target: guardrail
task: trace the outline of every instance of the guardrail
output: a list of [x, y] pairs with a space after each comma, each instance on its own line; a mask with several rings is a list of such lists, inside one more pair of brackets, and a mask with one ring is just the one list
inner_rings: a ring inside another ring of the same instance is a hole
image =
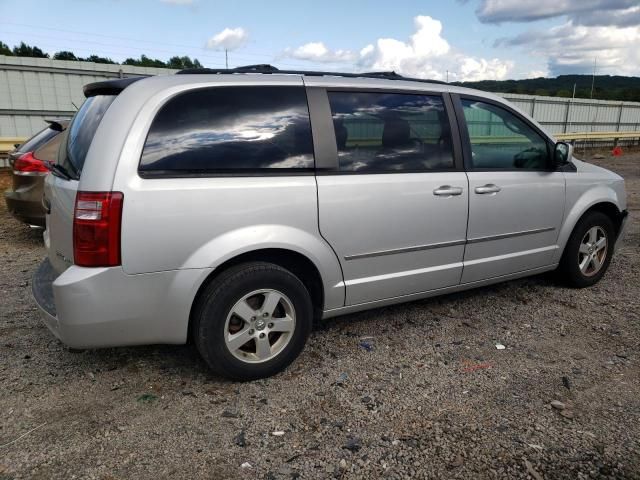
[[0, 137], [0, 169], [9, 167], [7, 153], [13, 150], [16, 144], [22, 144], [28, 139], [24, 137]]
[[614, 132], [580, 132], [556, 134], [553, 136], [558, 140], [607, 140], [612, 139], [616, 141], [620, 139], [636, 138], [640, 138], [640, 132], [636, 131], [631, 132], [625, 131], [616, 131]]
[[16, 144], [20, 144], [25, 142], [28, 139], [24, 137], [5, 137], [0, 139], [0, 154], [5, 154], [14, 149]]

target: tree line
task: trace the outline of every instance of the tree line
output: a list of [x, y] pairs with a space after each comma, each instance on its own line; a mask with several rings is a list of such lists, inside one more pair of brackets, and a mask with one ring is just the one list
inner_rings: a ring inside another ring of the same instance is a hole
[[[515, 80], [488, 80], [472, 82], [457, 82], [453, 84], [493, 92], [563, 97], [568, 98], [573, 96], [575, 85], [575, 98], [592, 98], [601, 100], [640, 101], [640, 77], [633, 77], [598, 75], [594, 78], [590, 75], [562, 75], [555, 78], [539, 78]], [[50, 58], [57, 60], [85, 61], [97, 63], [112, 64], [118, 64], [110, 58], [93, 55], [85, 57], [76, 56], [72, 51], [58, 51], [51, 56], [36, 46], [32, 46], [22, 42], [11, 49], [8, 45], [0, 41], [0, 54], [8, 56]], [[144, 54], [137, 58], [127, 58], [122, 64], [135, 66], [177, 69], [194, 68], [202, 68], [202, 64], [196, 58], [192, 59], [188, 56], [174, 56], [165, 61], [148, 57]]]
[[[640, 77], [633, 77], [602, 75], [596, 75], [594, 79], [593, 75], [561, 75], [555, 78], [546, 78], [542, 77], [530, 79], [497, 81], [491, 80], [455, 83], [461, 86], [493, 92], [549, 96], [572, 98], [575, 85], [575, 98], [592, 98], [600, 100], [640, 101]], [[592, 83], [593, 85], [593, 97], [592, 94]]]
[[[86, 57], [76, 56], [72, 51], [58, 51], [51, 56], [36, 46], [32, 46], [22, 42], [11, 49], [6, 43], [0, 41], [0, 55], [23, 57], [50, 58], [57, 60], [83, 61], [106, 64], [118, 64], [110, 58], [96, 55], [90, 55]], [[175, 69], [198, 68], [203, 67], [199, 60], [195, 58], [193, 60], [188, 56], [173, 56], [166, 61], [150, 58], [143, 54], [138, 58], [128, 58], [121, 64], [128, 65], [146, 67], [166, 68]]]

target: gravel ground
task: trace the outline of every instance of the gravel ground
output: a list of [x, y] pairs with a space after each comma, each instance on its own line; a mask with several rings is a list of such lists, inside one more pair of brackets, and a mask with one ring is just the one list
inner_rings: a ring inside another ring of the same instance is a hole
[[[43, 326], [30, 296], [30, 275], [44, 253], [39, 234], [13, 220], [0, 206], [0, 479], [43, 478], [91, 478], [107, 480], [134, 478], [409, 478], [640, 478], [640, 153], [614, 159], [592, 160], [622, 174], [627, 180], [632, 221], [624, 244], [603, 281], [591, 289], [573, 290], [558, 286], [547, 275], [330, 320], [314, 332], [303, 355], [289, 370], [273, 378], [244, 384], [227, 382], [210, 374], [192, 347], [160, 346], [69, 352]], [[505, 350], [496, 350], [496, 341], [505, 345]]]

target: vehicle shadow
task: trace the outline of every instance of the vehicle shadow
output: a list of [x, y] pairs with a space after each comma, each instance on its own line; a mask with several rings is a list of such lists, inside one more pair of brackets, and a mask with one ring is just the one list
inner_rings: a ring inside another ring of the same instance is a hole
[[0, 199], [0, 222], [3, 227], [0, 231], [0, 242], [5, 242], [9, 245], [20, 249], [31, 250], [43, 248], [43, 235], [44, 229], [40, 228], [34, 228], [14, 218], [7, 209], [2, 199]]
[[462, 291], [377, 308], [318, 321], [314, 326], [316, 331], [328, 330], [348, 324], [375, 321], [375, 318], [405, 314], [408, 310], [421, 309], [429, 309], [434, 306], [445, 308], [457, 305], [470, 299], [487, 296], [506, 296], [511, 292], [515, 293], [519, 290], [540, 287], [564, 288], [562, 284], [552, 272], [545, 273], [520, 279], [512, 280]]
[[[213, 383], [221, 385], [237, 383], [219, 376], [210, 371], [192, 343], [185, 345], [160, 345], [124, 347], [77, 351], [66, 348], [58, 342], [52, 349], [61, 351], [62, 363], [98, 373], [105, 372], [120, 371], [149, 378], [164, 377], [179, 379], [184, 383], [206, 384]], [[539, 287], [549, 287], [557, 283], [552, 275], [544, 274], [466, 291], [379, 308], [320, 321], [315, 324], [310, 343], [314, 342], [314, 336], [342, 334], [345, 327], [357, 327], [367, 323], [381, 322], [388, 326], [388, 318], [397, 318], [398, 322], [393, 322], [394, 331], [401, 331], [412, 326], [405, 320], [418, 310], [430, 310], [435, 307], [447, 310], [453, 307], [460, 307], [463, 302], [479, 297], [488, 296], [503, 297], [516, 294], [518, 290], [526, 291]], [[290, 375], [292, 367], [273, 378]], [[305, 362], [305, 368], [318, 362]]]

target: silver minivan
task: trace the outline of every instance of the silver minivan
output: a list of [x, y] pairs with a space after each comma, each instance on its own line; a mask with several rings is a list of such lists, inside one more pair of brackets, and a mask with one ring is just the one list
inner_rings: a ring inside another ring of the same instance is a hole
[[65, 133], [58, 159], [45, 183], [46, 230], [44, 236], [48, 255], [33, 276], [33, 293], [48, 326], [58, 338], [74, 349], [193, 341], [212, 370], [238, 381], [266, 377], [286, 368], [302, 351], [314, 320], [557, 270], [569, 285], [582, 288], [599, 281], [607, 269], [628, 217], [623, 179], [610, 171], [573, 159], [571, 145], [555, 141], [536, 122], [498, 96], [441, 83], [407, 79], [391, 73], [351, 74], [284, 71], [259, 66], [229, 70], [198, 70], [170, 76], [109, 80], [84, 87], [86, 99]]

